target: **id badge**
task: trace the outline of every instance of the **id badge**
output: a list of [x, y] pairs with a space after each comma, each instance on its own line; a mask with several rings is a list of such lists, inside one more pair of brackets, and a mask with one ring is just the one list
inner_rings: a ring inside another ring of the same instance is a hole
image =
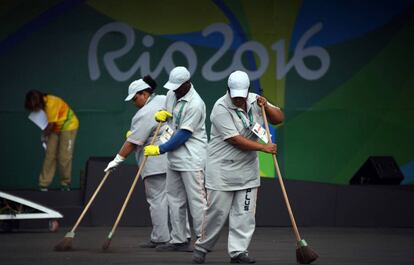
[[267, 144], [269, 142], [269, 138], [268, 138], [266, 130], [258, 123], [257, 122], [251, 127], [251, 131], [260, 138], [263, 142]]
[[164, 130], [161, 136], [160, 137], [160, 141], [163, 143], [165, 143], [170, 140], [170, 139], [174, 133], [174, 130], [168, 125], [166, 125]]

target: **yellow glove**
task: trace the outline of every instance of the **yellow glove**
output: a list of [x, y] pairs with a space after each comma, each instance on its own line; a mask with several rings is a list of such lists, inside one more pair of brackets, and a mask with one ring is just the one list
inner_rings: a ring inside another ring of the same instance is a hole
[[160, 153], [159, 146], [153, 145], [149, 145], [144, 147], [144, 155], [147, 156], [156, 156], [160, 155]]
[[128, 132], [127, 130], [126, 137], [127, 139], [132, 133], [133, 132], [129, 130]]
[[168, 119], [172, 117], [172, 114], [167, 111], [163, 110], [156, 112], [155, 115], [155, 120], [158, 122], [164, 122]]

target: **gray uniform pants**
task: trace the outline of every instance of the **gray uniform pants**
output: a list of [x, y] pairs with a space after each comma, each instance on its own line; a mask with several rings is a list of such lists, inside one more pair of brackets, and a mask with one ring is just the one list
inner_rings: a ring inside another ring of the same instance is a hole
[[257, 192], [257, 188], [234, 191], [219, 191], [207, 189], [207, 198], [208, 204], [204, 214], [204, 218], [201, 237], [195, 242], [195, 249], [205, 252], [211, 251], [219, 238], [220, 233], [228, 217], [229, 219], [228, 252], [231, 257], [235, 257], [241, 253], [246, 253], [255, 229], [255, 215]]
[[186, 227], [187, 215], [187, 203], [188, 201], [189, 208], [193, 221], [193, 227], [196, 237], [200, 237], [201, 233], [201, 228], [203, 216], [203, 210], [206, 205], [206, 195], [204, 185], [204, 171], [176, 171], [169, 168], [167, 170], [167, 196], [170, 209], [171, 233], [171, 239], [170, 243], [183, 243], [187, 241], [188, 231]]
[[145, 192], [147, 201], [150, 206], [149, 209], [153, 228], [152, 229], [151, 237], [151, 241], [156, 242], [168, 242], [170, 239], [170, 235], [168, 219], [168, 203], [166, 193], [166, 174], [160, 174], [158, 175], [154, 175], [144, 178]]

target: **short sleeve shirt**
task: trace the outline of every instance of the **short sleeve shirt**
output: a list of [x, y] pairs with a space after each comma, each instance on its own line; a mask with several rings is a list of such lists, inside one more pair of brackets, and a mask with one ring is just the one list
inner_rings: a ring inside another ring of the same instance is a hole
[[58, 133], [62, 131], [67, 131], [74, 130], [78, 129], [79, 125], [79, 121], [74, 112], [64, 100], [59, 97], [51, 95], [44, 96], [45, 106], [44, 110], [47, 116], [49, 123], [54, 123], [56, 124], [52, 131]]
[[[158, 123], [154, 118], [155, 113], [164, 107], [165, 101], [165, 96], [161, 95], [152, 95], [144, 106], [138, 110], [132, 119], [130, 131], [132, 133], [128, 136], [127, 141], [137, 145], [136, 156], [138, 166], [144, 158], [143, 147], [150, 144], [154, 136]], [[157, 156], [149, 156], [141, 175], [142, 178], [153, 175], [162, 174], [166, 173], [167, 160], [165, 154]], [[159, 138], [165, 129], [165, 125], [162, 126], [154, 144], [158, 145], [161, 144]]]
[[205, 166], [207, 143], [207, 136], [205, 127], [206, 111], [205, 103], [204, 102], [196, 91], [192, 85], [190, 90], [181, 98], [177, 101], [174, 91], [167, 92], [165, 109], [174, 115], [169, 121], [169, 125], [175, 132], [181, 129], [189, 130], [192, 134], [191, 137], [182, 145], [176, 149], [167, 153], [169, 168], [179, 171], [191, 171], [204, 170]]
[[258, 157], [256, 151], [245, 151], [237, 148], [226, 141], [228, 139], [240, 135], [254, 141], [259, 141], [259, 139], [249, 128], [256, 123], [263, 124], [263, 119], [261, 109], [256, 102], [257, 94], [249, 93], [247, 100], [247, 112], [235, 106], [232, 102], [228, 93], [215, 102], [210, 118], [211, 120], [211, 128], [210, 141], [208, 145], [208, 151], [206, 169], [206, 187], [214, 190], [229, 191], [246, 189], [260, 186], [260, 174]]

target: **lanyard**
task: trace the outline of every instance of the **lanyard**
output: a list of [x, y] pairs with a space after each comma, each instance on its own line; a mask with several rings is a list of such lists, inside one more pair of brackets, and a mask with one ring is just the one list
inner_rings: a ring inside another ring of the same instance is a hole
[[249, 125], [247, 124], [245, 116], [240, 110], [236, 110], [236, 112], [238, 116], [241, 120], [245, 128], [249, 128], [253, 125], [253, 121], [252, 108], [250, 108], [249, 112], [248, 110], [249, 120]]
[[[187, 102], [185, 101], [180, 101], [182, 102], [181, 105], [179, 112], [175, 117], [175, 126], [177, 129], [179, 125], [181, 120], [182, 114], [184, 107]], [[174, 107], [173, 110], [175, 107], [174, 105]]]

